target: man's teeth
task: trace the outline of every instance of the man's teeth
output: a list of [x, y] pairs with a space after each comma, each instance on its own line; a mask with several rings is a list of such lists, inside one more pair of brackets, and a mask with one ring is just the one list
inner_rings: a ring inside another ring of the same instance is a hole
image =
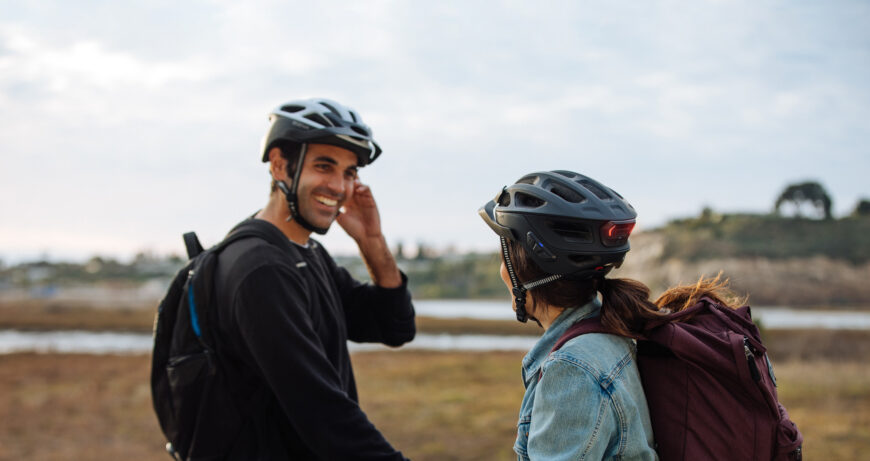
[[315, 197], [314, 196], [315, 200], [328, 206], [336, 206], [338, 203], [338, 201], [325, 197], [317, 196], [319, 197]]

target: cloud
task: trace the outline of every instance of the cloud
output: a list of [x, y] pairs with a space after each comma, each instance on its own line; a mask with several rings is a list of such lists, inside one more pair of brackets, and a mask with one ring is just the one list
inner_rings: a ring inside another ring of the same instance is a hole
[[195, 82], [202, 81], [208, 72], [204, 63], [195, 61], [182, 63], [162, 62], [147, 62], [128, 53], [110, 50], [103, 43], [87, 39], [60, 46], [52, 46], [25, 32], [4, 26], [0, 31], [0, 41], [4, 42], [5, 51], [0, 60], [0, 84], [5, 86], [23, 81], [41, 80], [48, 91], [56, 94], [83, 87], [110, 89], [120, 86], [137, 86], [147, 88], [163, 86], [174, 81]]
[[[360, 173], [375, 189], [391, 238], [470, 247], [488, 245], [491, 237], [476, 219], [475, 209], [501, 186], [532, 170], [559, 168], [580, 170], [606, 182], [635, 203], [647, 224], [700, 210], [702, 204], [733, 209], [764, 209], [787, 182], [814, 172], [838, 198], [865, 195], [866, 143], [870, 128], [867, 6], [852, 2], [779, 6], [743, 1], [679, 4], [669, 1], [634, 3], [556, 1], [545, 7], [521, 2], [473, 3], [449, 1], [424, 5], [393, 0], [365, 2], [208, 1], [127, 3], [126, 2], [10, 2], [0, 25], [0, 213], [17, 218], [0, 225], [3, 245], [54, 248], [104, 248], [176, 247], [178, 233], [195, 228], [212, 242], [264, 201], [269, 179], [256, 153], [269, 109], [289, 99], [321, 95], [356, 107], [386, 150], [381, 160]], [[66, 237], [45, 230], [58, 226], [68, 229]]]

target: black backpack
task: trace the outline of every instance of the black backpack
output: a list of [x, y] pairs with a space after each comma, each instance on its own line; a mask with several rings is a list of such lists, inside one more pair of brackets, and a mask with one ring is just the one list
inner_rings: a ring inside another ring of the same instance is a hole
[[154, 345], [152, 359], [151, 382], [153, 405], [162, 430], [168, 441], [166, 449], [177, 461], [219, 459], [228, 451], [239, 432], [239, 417], [231, 417], [236, 404], [232, 401], [229, 385], [220, 365], [218, 344], [214, 332], [217, 321], [214, 299], [215, 293], [213, 279], [219, 253], [233, 242], [250, 237], [258, 237], [275, 244], [286, 246], [286, 241], [278, 242], [274, 233], [267, 232], [259, 222], [249, 220], [236, 227], [223, 241], [205, 251], [194, 232], [187, 233], [183, 236], [190, 261], [174, 277], [164, 298], [159, 305], [154, 327]]

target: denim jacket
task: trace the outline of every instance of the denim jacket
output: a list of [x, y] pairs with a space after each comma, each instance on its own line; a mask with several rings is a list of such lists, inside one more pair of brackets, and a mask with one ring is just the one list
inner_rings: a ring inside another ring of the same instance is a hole
[[572, 339], [556, 352], [550, 353], [557, 340], [571, 325], [585, 318], [599, 315], [600, 303], [596, 300], [581, 307], [564, 310], [523, 359], [523, 381], [526, 389], [519, 416], [518, 433], [514, 448], [520, 461], [531, 460], [657, 460], [648, 410], [636, 363], [636, 346], [633, 340], [614, 335], [589, 333]]

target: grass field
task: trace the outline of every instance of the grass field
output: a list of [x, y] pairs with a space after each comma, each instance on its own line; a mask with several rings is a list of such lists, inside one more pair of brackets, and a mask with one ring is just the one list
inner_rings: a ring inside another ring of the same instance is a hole
[[[15, 354], [0, 356], [0, 456], [0, 460], [35, 459], [41, 460], [106, 459], [169, 460], [162, 448], [164, 442], [153, 415], [148, 384], [149, 356], [115, 356]], [[414, 460], [490, 460], [513, 459], [511, 448], [514, 438], [516, 414], [523, 391], [518, 370], [522, 352], [456, 353], [408, 351], [355, 353], [354, 361], [363, 409], [394, 445]], [[870, 448], [870, 373], [865, 362], [789, 361], [777, 364], [781, 398], [805, 436], [805, 459], [834, 460], [866, 459]]]
[[[0, 355], [0, 460], [35, 459], [41, 460], [102, 459], [169, 460], [162, 447], [164, 442], [152, 410], [148, 380], [150, 363], [147, 355], [117, 356], [42, 354]], [[519, 370], [522, 352], [435, 352], [400, 350], [354, 354], [353, 359], [363, 409], [395, 446], [414, 460], [492, 460], [515, 459], [512, 451], [518, 407], [523, 393]], [[835, 460], [869, 459], [870, 440], [870, 332], [825, 330], [765, 330], [764, 339], [776, 367], [781, 399], [804, 434], [806, 459]], [[116, 311], [44, 305], [0, 306], [0, 329], [65, 329], [150, 331], [153, 310]], [[539, 335], [539, 327], [513, 322], [418, 318], [420, 332]]]

